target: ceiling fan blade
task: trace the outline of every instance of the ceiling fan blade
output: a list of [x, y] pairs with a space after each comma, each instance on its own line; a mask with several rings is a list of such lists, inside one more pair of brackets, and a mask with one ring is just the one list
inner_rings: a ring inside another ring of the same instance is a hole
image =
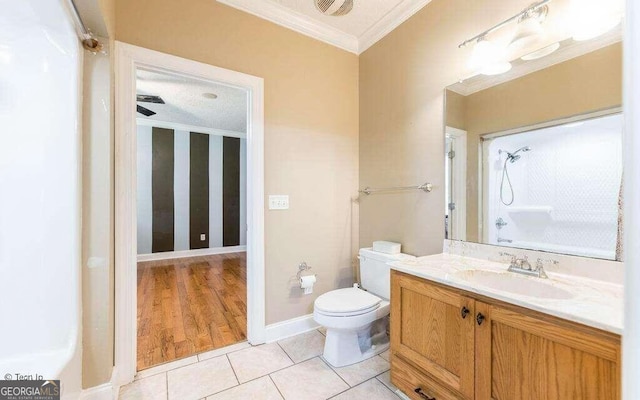
[[137, 105], [137, 112], [144, 115], [148, 117], [156, 114], [157, 113], [153, 111], [139, 105]]
[[153, 95], [149, 95], [137, 94], [137, 101], [140, 102], [146, 102], [160, 104], [165, 104], [164, 100], [159, 96]]

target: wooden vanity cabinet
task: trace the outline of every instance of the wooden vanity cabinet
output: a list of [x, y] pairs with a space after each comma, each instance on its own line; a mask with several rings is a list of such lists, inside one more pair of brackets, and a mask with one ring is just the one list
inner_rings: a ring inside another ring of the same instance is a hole
[[485, 317], [483, 323], [476, 327], [476, 399], [568, 400], [573, 399], [587, 400], [620, 399], [620, 337], [576, 324], [570, 324], [563, 321], [552, 321], [530, 316], [515, 310], [476, 301], [476, 311]]
[[391, 347], [394, 354], [415, 365], [428, 374], [468, 399], [473, 399], [474, 389], [474, 317], [475, 313], [474, 300], [443, 287], [434, 285], [427, 281], [392, 271], [391, 298]]
[[496, 301], [398, 272], [392, 270], [391, 303], [391, 381], [413, 400], [473, 399], [479, 400], [615, 400], [620, 398], [620, 336]]

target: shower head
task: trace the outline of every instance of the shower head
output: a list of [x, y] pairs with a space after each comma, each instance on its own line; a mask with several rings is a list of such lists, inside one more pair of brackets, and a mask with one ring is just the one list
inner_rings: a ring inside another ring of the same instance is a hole
[[525, 146], [518, 149], [512, 153], [505, 150], [500, 149], [498, 152], [500, 154], [503, 152], [507, 154], [507, 160], [512, 163], [514, 163], [520, 159], [522, 157], [517, 153], [522, 152], [526, 152], [531, 151], [531, 150], [530, 146]]
[[530, 146], [524, 146], [512, 153], [513, 157], [514, 156], [518, 153], [522, 151], [522, 152], [526, 152], [531, 151], [531, 150]]

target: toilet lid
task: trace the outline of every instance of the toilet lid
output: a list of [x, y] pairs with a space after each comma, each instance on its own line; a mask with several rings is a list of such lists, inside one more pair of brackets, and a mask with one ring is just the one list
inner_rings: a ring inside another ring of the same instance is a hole
[[363, 290], [355, 288], [346, 288], [331, 291], [320, 296], [315, 300], [314, 305], [315, 309], [324, 313], [329, 313], [333, 315], [338, 314], [351, 314], [363, 311], [370, 311], [378, 307], [381, 301], [378, 297]]

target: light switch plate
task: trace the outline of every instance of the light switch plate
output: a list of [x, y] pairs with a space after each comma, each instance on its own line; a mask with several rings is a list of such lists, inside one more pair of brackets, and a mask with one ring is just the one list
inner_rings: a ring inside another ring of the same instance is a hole
[[287, 195], [269, 195], [269, 209], [272, 210], [282, 210], [289, 209], [289, 196]]

